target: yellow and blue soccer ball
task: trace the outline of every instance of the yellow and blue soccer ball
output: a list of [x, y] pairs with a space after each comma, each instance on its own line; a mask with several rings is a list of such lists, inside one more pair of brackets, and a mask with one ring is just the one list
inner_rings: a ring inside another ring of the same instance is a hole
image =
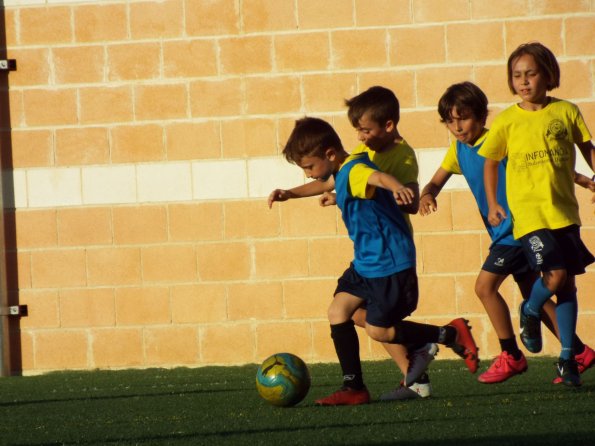
[[307, 366], [303, 360], [297, 356], [290, 353], [278, 353], [266, 358], [258, 369], [256, 376], [256, 385], [259, 395], [266, 401], [272, 405], [286, 407], [294, 406], [304, 399], [309, 390], [311, 382], [310, 374]]

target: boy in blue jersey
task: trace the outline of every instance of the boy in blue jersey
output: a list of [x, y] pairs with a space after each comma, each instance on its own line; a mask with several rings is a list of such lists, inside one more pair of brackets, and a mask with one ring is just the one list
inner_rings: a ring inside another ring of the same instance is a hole
[[[416, 214], [419, 207], [419, 192], [417, 159], [413, 149], [402, 136], [398, 129], [400, 118], [400, 103], [394, 92], [383, 86], [373, 86], [346, 101], [348, 119], [357, 131], [357, 136], [360, 143], [352, 153], [367, 153], [371, 161], [382, 171], [391, 175], [415, 193], [411, 203], [400, 206], [404, 217], [411, 229], [409, 214]], [[383, 343], [384, 347], [402, 372], [405, 377], [409, 368], [425, 367], [432, 360], [438, 350], [437, 344], [429, 344], [420, 348], [419, 351], [408, 352], [403, 345]], [[334, 178], [330, 177], [327, 181], [313, 181], [288, 190], [276, 189], [268, 196], [269, 208], [276, 201], [285, 201], [289, 199], [318, 195], [334, 190]], [[431, 386], [428, 374], [424, 372], [416, 381], [407, 388], [402, 382], [395, 388], [380, 395], [380, 400], [398, 400], [431, 396]], [[358, 327], [365, 327], [365, 308], [361, 308], [354, 313], [353, 320]], [[334, 194], [323, 194], [320, 200], [321, 206], [335, 205]]]
[[[366, 153], [350, 155], [345, 151], [337, 134], [329, 124], [317, 118], [305, 118], [297, 121], [283, 152], [286, 159], [302, 168], [309, 178], [324, 181], [334, 177], [337, 204], [354, 245], [354, 260], [339, 280], [328, 314], [331, 327], [331, 335], [343, 374], [343, 386], [336, 392], [315, 402], [319, 405], [355, 405], [369, 402], [370, 397], [364, 383], [359, 354], [359, 344], [352, 316], [365, 302], [367, 311], [365, 329], [369, 336], [377, 341], [405, 345], [412, 351], [428, 343], [439, 343], [449, 346], [465, 359], [468, 368], [473, 374], [477, 369], [477, 348], [466, 321], [459, 318], [442, 327], [402, 320], [416, 309], [418, 298], [417, 276], [415, 269], [415, 248], [411, 232], [398, 206], [413, 203], [414, 193], [391, 176], [378, 170]], [[407, 374], [405, 385], [414, 382], [426, 367]]]
[[[483, 174], [485, 159], [477, 154], [489, 132], [485, 127], [488, 110], [488, 99], [480, 88], [470, 82], [464, 82], [450, 86], [439, 100], [438, 111], [442, 121], [456, 139], [452, 143], [440, 167], [422, 191], [420, 201], [420, 215], [427, 215], [437, 209], [436, 198], [452, 174], [463, 174], [475, 198], [483, 221], [492, 241], [489, 253], [476, 280], [475, 291], [482, 303], [499, 338], [501, 353], [478, 379], [481, 383], [499, 383], [527, 370], [527, 362], [516, 341], [508, 306], [499, 292], [502, 283], [511, 273], [519, 288], [524, 299], [527, 299], [538, 274], [529, 267], [520, 242], [514, 239], [512, 232], [512, 219], [504, 220], [498, 227], [491, 226], [488, 221], [489, 210], [485, 190]], [[574, 347], [580, 354], [578, 359], [584, 371], [595, 363], [595, 352], [575, 336]], [[505, 186], [506, 162], [505, 158], [498, 167], [498, 202], [508, 211]], [[543, 308], [542, 320], [553, 333], [558, 336], [554, 303], [550, 299]], [[577, 174], [577, 182], [584, 187], [593, 188], [592, 182], [586, 177]]]

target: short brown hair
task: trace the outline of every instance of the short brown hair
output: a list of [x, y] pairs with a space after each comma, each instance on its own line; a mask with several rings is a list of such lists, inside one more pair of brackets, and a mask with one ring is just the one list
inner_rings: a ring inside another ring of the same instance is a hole
[[392, 120], [396, 126], [400, 118], [400, 105], [397, 97], [392, 91], [384, 87], [378, 86], [374, 86], [356, 96], [348, 100], [344, 100], [348, 110], [348, 117], [353, 127], [357, 128], [360, 120], [365, 113], [369, 112], [371, 120], [382, 126], [384, 126], [388, 120]]
[[461, 83], [454, 84], [449, 87], [441, 97], [438, 104], [438, 112], [443, 123], [452, 119], [452, 111], [454, 107], [460, 112], [463, 110], [469, 110], [477, 120], [485, 124], [488, 113], [488, 99], [484, 92], [477, 86], [471, 82], [466, 81]]
[[521, 45], [514, 50], [509, 57], [507, 65], [508, 73], [508, 85], [511, 92], [516, 95], [513, 85], [512, 67], [518, 58], [524, 55], [531, 55], [534, 59], [540, 70], [546, 78], [546, 87], [548, 92], [560, 86], [560, 69], [556, 57], [549, 49], [539, 42], [530, 42]]
[[343, 147], [340, 138], [331, 125], [322, 119], [310, 117], [306, 117], [296, 121], [295, 126], [283, 150], [283, 154], [288, 162], [298, 164], [304, 156], [314, 156], [323, 158], [326, 150], [331, 147], [342, 151]]

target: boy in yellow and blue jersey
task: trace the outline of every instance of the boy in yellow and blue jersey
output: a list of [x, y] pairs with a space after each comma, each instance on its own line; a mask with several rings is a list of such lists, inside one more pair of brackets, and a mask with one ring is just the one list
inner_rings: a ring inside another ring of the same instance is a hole
[[[328, 312], [332, 338], [343, 373], [343, 386], [336, 392], [315, 402], [319, 405], [351, 405], [367, 403], [371, 399], [364, 383], [359, 354], [359, 344], [352, 316], [365, 302], [366, 310], [365, 328], [368, 335], [377, 341], [405, 345], [412, 351], [430, 343], [439, 343], [449, 346], [463, 358], [472, 374], [478, 369], [477, 348], [466, 321], [459, 318], [442, 327], [402, 320], [416, 310], [418, 298], [418, 287], [415, 266], [415, 248], [411, 232], [399, 207], [412, 204], [415, 193], [391, 176], [378, 170], [365, 153], [350, 155], [345, 151], [338, 136], [327, 122], [314, 118], [305, 118], [297, 121], [283, 152], [287, 160], [301, 167], [307, 176], [316, 180], [327, 181], [331, 176], [335, 179], [336, 202], [340, 209], [350, 237], [354, 244], [354, 260], [338, 281], [335, 295]], [[412, 384], [426, 367], [408, 371], [404, 385]]]
[[[352, 153], [367, 153], [370, 159], [378, 166], [381, 171], [389, 173], [414, 192], [412, 203], [400, 206], [408, 226], [412, 230], [409, 215], [417, 213], [419, 202], [418, 167], [415, 152], [401, 135], [398, 129], [400, 118], [400, 106], [398, 98], [390, 89], [380, 86], [373, 86], [346, 101], [348, 119], [356, 130], [360, 143]], [[439, 349], [435, 344], [425, 346], [418, 351], [409, 354], [402, 345], [383, 343], [385, 348], [405, 376], [410, 366], [420, 367], [432, 360]], [[315, 181], [286, 190], [276, 189], [268, 196], [269, 208], [274, 201], [284, 201], [288, 199], [318, 195], [334, 190], [334, 178], [330, 177], [327, 181]], [[408, 387], [401, 384], [380, 396], [380, 400], [398, 400], [431, 396], [431, 386], [428, 374], [424, 373], [412, 384]], [[365, 327], [365, 308], [355, 311], [353, 318], [357, 326]], [[323, 206], [335, 204], [334, 194], [325, 194], [320, 201]]]
[[[508, 305], [499, 291], [501, 284], [511, 274], [514, 278], [524, 299], [528, 298], [538, 274], [531, 270], [523, 251], [521, 242], [514, 239], [511, 218], [496, 227], [490, 225], [487, 217], [489, 212], [483, 177], [485, 159], [477, 153], [488, 136], [488, 130], [485, 126], [488, 113], [488, 99], [480, 88], [471, 82], [463, 82], [450, 86], [439, 100], [438, 111], [442, 121], [454, 137], [441, 165], [421, 192], [420, 203], [420, 215], [427, 215], [437, 210], [436, 198], [453, 174], [459, 174], [464, 176], [475, 199], [482, 219], [492, 242], [488, 254], [475, 283], [475, 292], [480, 299], [499, 339], [501, 354], [497, 356], [488, 369], [478, 377], [478, 381], [488, 384], [499, 383], [526, 371], [528, 364], [516, 341]], [[575, 335], [574, 345], [581, 374], [595, 363], [595, 352]], [[505, 183], [507, 158], [498, 165], [498, 201], [508, 213]], [[544, 306], [541, 318], [554, 335], [558, 336], [554, 302], [548, 300]], [[576, 183], [587, 188], [595, 188], [595, 183], [585, 176], [576, 174]]]

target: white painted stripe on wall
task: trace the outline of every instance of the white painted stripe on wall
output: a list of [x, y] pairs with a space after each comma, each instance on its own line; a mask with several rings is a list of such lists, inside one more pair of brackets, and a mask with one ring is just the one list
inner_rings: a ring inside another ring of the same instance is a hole
[[[265, 198], [275, 188], [287, 189], [302, 184], [307, 181], [301, 169], [294, 165], [287, 163], [282, 156], [244, 160], [232, 160], [144, 163], [120, 165], [48, 168], [28, 168], [18, 169], [4, 174], [4, 189], [8, 196], [4, 204], [8, 208], [49, 208], [88, 205], [101, 205], [231, 199], [235, 200]], [[446, 149], [424, 149], [417, 152], [420, 171], [419, 183], [422, 188], [430, 179], [441, 163]], [[444, 190], [468, 189], [466, 182], [461, 175], [453, 175]], [[592, 175], [589, 167], [580, 154], [577, 157], [577, 171], [588, 176]]]

